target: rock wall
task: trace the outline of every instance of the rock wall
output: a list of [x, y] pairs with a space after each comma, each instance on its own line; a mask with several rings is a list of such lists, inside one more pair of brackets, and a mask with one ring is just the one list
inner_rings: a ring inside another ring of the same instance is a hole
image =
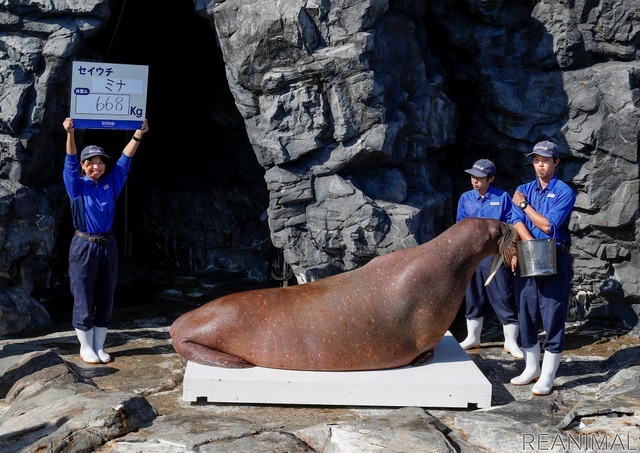
[[[524, 155], [543, 137], [556, 141], [563, 151], [560, 176], [574, 187], [578, 197], [572, 219], [574, 270], [573, 293], [582, 304], [605, 304], [632, 325], [638, 322], [640, 288], [638, 147], [640, 59], [640, 6], [637, 2], [421, 1], [347, 0], [330, 2], [282, 0], [194, 1], [194, 10], [212, 23], [222, 52], [228, 85], [267, 184], [269, 234], [301, 282], [359, 267], [376, 255], [426, 242], [453, 222], [456, 199], [469, 185], [463, 171], [479, 157], [490, 157], [499, 166], [498, 185], [509, 191], [532, 176]], [[46, 301], [64, 270], [56, 268], [57, 244], [66, 201], [60, 178], [63, 147], [59, 127], [67, 112], [71, 60], [100, 56], [91, 47], [91, 40], [124, 3], [105, 1], [30, 3], [8, 0], [0, 5], [0, 284], [2, 312], [22, 312], [20, 327], [0, 327], [0, 334], [47, 322], [33, 308]], [[202, 268], [213, 261], [234, 267], [229, 257], [210, 258], [210, 248], [198, 264]], [[187, 254], [202, 247], [196, 236], [183, 238]], [[7, 310], [7, 301], [21, 299], [21, 310]], [[225, 221], [221, 235], [231, 235], [233, 228]], [[192, 257], [177, 257], [176, 262], [193, 263]], [[134, 56], [143, 53], [138, 46], [131, 46]], [[214, 214], [237, 218], [227, 210]], [[253, 255], [240, 258], [249, 267]], [[164, 47], [165, 59], [174, 57]], [[238, 226], [247, 216], [237, 215]]]
[[436, 160], [427, 156], [428, 152], [454, 143], [456, 106], [447, 95], [440, 63], [431, 55], [415, 16], [390, 10], [386, 1], [349, 2], [336, 4], [309, 2], [215, 2], [212, 13], [227, 67], [227, 76], [239, 110], [245, 119], [248, 134], [259, 161], [267, 170], [265, 175], [270, 197], [268, 214], [272, 240], [284, 253], [300, 281], [307, 281], [358, 267], [376, 255], [413, 245], [431, 238], [436, 232], [434, 221], [443, 215], [450, 195], [445, 188], [434, 188], [431, 172]]
[[478, 157], [490, 157], [497, 162], [503, 188], [512, 189], [532, 176], [524, 156], [539, 139], [550, 138], [563, 149], [560, 176], [575, 188], [577, 201], [571, 224], [575, 262], [574, 292], [589, 300], [603, 295], [612, 300], [636, 300], [640, 293], [638, 273], [638, 129], [639, 35], [640, 5], [627, 2], [584, 3], [507, 1], [355, 2], [252, 2], [229, 0], [198, 3], [200, 13], [213, 18], [226, 63], [228, 80], [259, 160], [264, 167], [271, 197], [269, 211], [272, 236], [302, 281], [357, 266], [374, 256], [431, 238], [436, 222], [451, 223], [452, 204], [468, 183], [455, 175], [453, 188], [447, 184], [439, 150], [447, 151], [447, 162], [459, 174]]

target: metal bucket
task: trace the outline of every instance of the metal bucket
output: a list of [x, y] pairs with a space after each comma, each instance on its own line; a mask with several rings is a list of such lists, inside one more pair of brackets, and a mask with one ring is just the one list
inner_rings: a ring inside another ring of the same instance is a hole
[[557, 273], [556, 262], [556, 248], [555, 239], [550, 238], [548, 239], [544, 238], [516, 242], [516, 250], [520, 274], [522, 277], [543, 276], [554, 275]]

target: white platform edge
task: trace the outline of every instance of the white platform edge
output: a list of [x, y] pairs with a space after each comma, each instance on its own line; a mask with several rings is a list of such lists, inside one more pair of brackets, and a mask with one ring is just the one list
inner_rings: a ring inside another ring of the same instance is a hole
[[231, 369], [201, 365], [188, 361], [183, 382], [183, 402], [229, 403], [361, 406], [466, 408], [473, 404], [480, 408], [491, 407], [492, 385], [448, 331], [436, 348], [433, 360], [428, 365], [372, 371], [327, 372], [283, 370], [258, 367], [241, 369]]

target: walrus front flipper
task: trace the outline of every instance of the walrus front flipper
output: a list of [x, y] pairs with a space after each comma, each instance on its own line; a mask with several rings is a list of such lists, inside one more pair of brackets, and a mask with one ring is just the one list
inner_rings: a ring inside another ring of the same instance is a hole
[[174, 340], [174, 348], [180, 355], [193, 362], [203, 365], [227, 368], [248, 368], [255, 367], [255, 365], [246, 361], [241, 358], [189, 341], [177, 343]]
[[410, 365], [414, 367], [428, 364], [433, 358], [434, 356], [434, 351], [435, 350], [431, 349], [417, 356]]

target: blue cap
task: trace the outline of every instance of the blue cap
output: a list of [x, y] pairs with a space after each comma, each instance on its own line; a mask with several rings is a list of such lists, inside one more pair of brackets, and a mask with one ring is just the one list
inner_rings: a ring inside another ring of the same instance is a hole
[[481, 177], [494, 176], [496, 173], [496, 168], [494, 164], [490, 160], [486, 159], [480, 159], [473, 164], [472, 168], [465, 170], [465, 172], [477, 177]]
[[82, 162], [85, 160], [95, 156], [102, 156], [108, 158], [110, 158], [109, 157], [101, 147], [93, 145], [91, 145], [84, 148], [81, 153], [80, 161]]
[[547, 141], [541, 141], [534, 146], [532, 152], [526, 155], [530, 157], [534, 155], [538, 155], [544, 157], [551, 157], [555, 158], [559, 157], [559, 150], [557, 146], [553, 142]]

